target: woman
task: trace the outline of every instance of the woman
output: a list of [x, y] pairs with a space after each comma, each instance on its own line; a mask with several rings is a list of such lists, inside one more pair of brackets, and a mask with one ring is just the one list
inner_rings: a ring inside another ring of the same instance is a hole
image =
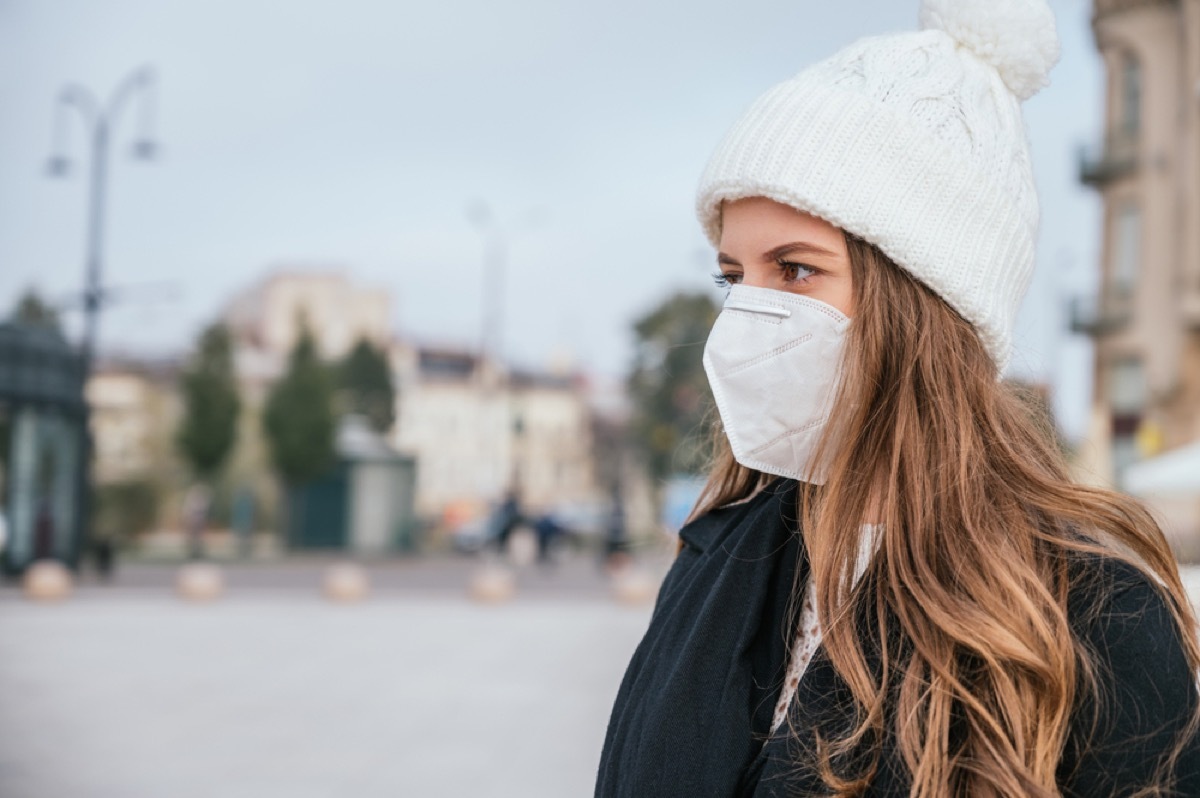
[[699, 217], [719, 253], [718, 282], [731, 288], [705, 349], [705, 364], [722, 422], [716, 462], [615, 702], [600, 766], [596, 796], [1059, 796], [1200, 795], [1200, 706], [1195, 679], [1200, 660], [1193, 614], [1161, 531], [1138, 503], [1115, 493], [1074, 485], [1041, 417], [998, 380], [1010, 354], [1013, 318], [1032, 271], [1038, 212], [1019, 104], [1043, 86], [1059, 52], [1053, 17], [1043, 0], [925, 0], [921, 32], [863, 40], [766, 93], [731, 130], [707, 166], [698, 193]]

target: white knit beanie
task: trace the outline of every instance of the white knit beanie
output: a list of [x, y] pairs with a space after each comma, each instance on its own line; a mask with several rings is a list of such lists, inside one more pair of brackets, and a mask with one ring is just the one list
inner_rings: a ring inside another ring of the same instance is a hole
[[763, 196], [817, 216], [873, 244], [934, 291], [973, 324], [1000, 371], [1009, 363], [1014, 315], [1031, 279], [1039, 212], [1020, 104], [1043, 87], [1060, 53], [1054, 18], [1044, 0], [924, 0], [920, 12], [921, 31], [864, 39], [769, 90], [754, 103], [717, 148], [702, 175], [696, 209], [709, 241], [719, 245], [722, 201]]

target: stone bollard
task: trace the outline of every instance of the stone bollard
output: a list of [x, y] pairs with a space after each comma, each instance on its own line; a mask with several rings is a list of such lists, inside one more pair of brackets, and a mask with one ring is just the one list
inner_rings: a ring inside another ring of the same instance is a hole
[[224, 577], [221, 568], [213, 563], [199, 562], [193, 562], [182, 566], [177, 573], [176, 582], [176, 588], [179, 595], [186, 600], [196, 602], [206, 602], [214, 600], [220, 597], [224, 590]]
[[633, 566], [628, 566], [616, 572], [612, 578], [612, 587], [614, 596], [619, 603], [632, 606], [648, 604], [655, 600], [659, 587], [659, 583], [646, 569]]
[[355, 563], [345, 562], [334, 564], [328, 567], [325, 572], [323, 582], [323, 592], [326, 598], [337, 603], [352, 603], [361, 601], [367, 596], [369, 589], [369, 578], [364, 568]]
[[45, 602], [62, 601], [70, 595], [73, 583], [72, 573], [62, 563], [56, 560], [45, 559], [36, 561], [27, 567], [23, 577], [23, 592], [27, 599]]
[[469, 594], [472, 599], [478, 602], [488, 604], [497, 604], [507, 602], [515, 596], [516, 590], [516, 581], [512, 572], [505, 568], [493, 565], [485, 565], [479, 569], [472, 575], [469, 586]]

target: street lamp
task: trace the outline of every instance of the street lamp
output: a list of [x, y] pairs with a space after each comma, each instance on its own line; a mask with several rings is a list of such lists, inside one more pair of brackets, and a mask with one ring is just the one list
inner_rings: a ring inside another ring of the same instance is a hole
[[485, 201], [477, 200], [469, 205], [467, 211], [468, 220], [480, 231], [484, 246], [482, 290], [482, 318], [480, 348], [480, 374], [489, 353], [496, 362], [502, 369], [503, 298], [507, 261], [507, 242], [503, 232], [496, 223], [490, 208]]
[[[71, 162], [67, 154], [69, 114], [72, 108], [79, 112], [88, 138], [90, 165], [89, 197], [86, 240], [85, 284], [83, 296], [84, 326], [80, 349], [80, 380], [85, 389], [91, 372], [100, 310], [108, 296], [103, 284], [103, 240], [109, 151], [111, 135], [128, 101], [136, 95], [139, 99], [137, 136], [132, 148], [132, 156], [147, 161], [156, 155], [156, 146], [150, 136], [155, 108], [155, 75], [151, 68], [144, 66], [126, 77], [103, 104], [86, 88], [70, 83], [60, 91], [55, 109], [52, 154], [47, 163], [48, 175], [63, 178], [71, 172]], [[79, 454], [74, 476], [79, 513], [77, 530], [79, 549], [83, 548], [90, 536], [90, 472], [92, 444], [88, 420], [88, 405], [84, 400], [79, 431]]]
[[52, 155], [47, 162], [47, 173], [54, 178], [70, 175], [72, 163], [67, 153], [69, 116], [72, 108], [80, 113], [89, 142], [90, 175], [84, 294], [84, 328], [81, 347], [85, 380], [90, 371], [95, 348], [99, 312], [105, 299], [103, 283], [103, 242], [110, 136], [128, 101], [137, 94], [139, 100], [137, 137], [131, 148], [133, 158], [150, 161], [157, 155], [157, 146], [151, 137], [155, 105], [155, 76], [151, 67], [142, 67], [126, 77], [110, 96], [106, 104], [102, 104], [90, 90], [71, 83], [60, 91], [55, 111]]
[[[504, 297], [506, 287], [508, 256], [508, 237], [497, 221], [488, 204], [482, 200], [475, 200], [468, 205], [466, 213], [468, 220], [479, 230], [484, 242], [482, 316], [480, 351], [481, 364], [490, 352], [498, 367], [502, 367], [503, 349]], [[545, 220], [543, 209], [536, 207], [530, 209], [517, 219], [513, 229], [522, 230], [539, 227]]]
[[[484, 246], [483, 271], [482, 322], [479, 355], [479, 384], [482, 395], [508, 384], [508, 373], [503, 362], [503, 349], [502, 340], [508, 240], [504, 230], [497, 222], [488, 204], [482, 200], [475, 200], [467, 207], [467, 219], [480, 231]], [[510, 494], [517, 489], [520, 479], [520, 463], [524, 458], [524, 422], [515, 405], [515, 397], [506, 390], [499, 400], [503, 403], [506, 426], [504, 434], [509, 448], [507, 473], [502, 476], [504, 492]], [[543, 219], [540, 209], [533, 208], [517, 220], [517, 229], [537, 226]], [[485, 371], [485, 362], [489, 354], [494, 358], [498, 372], [496, 381], [490, 381]]]

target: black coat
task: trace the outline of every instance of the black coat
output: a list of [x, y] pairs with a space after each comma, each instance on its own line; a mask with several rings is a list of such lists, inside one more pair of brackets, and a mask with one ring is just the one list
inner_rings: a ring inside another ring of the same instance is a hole
[[[786, 613], [794, 581], [807, 578], [807, 562], [795, 518], [796, 482], [783, 479], [748, 502], [709, 513], [681, 530], [684, 546], [661, 587], [648, 630], [628, 666], [611, 715], [595, 789], [596, 798], [702, 798], [824, 795], [822, 780], [799, 753], [812, 744], [815, 728], [834, 734], [851, 723], [849, 691], [820, 648], [805, 672], [791, 706], [800, 736], [770, 735], [770, 726], [787, 665], [788, 645], [795, 620]], [[1170, 613], [1152, 584], [1138, 571], [1115, 560], [1093, 559], [1084, 564], [1086, 578], [1073, 579], [1068, 608], [1078, 635], [1092, 646], [1108, 673], [1101, 686], [1113, 697], [1098, 712], [1087, 698], [1076, 709], [1058, 775], [1064, 795], [1091, 798], [1127, 795], [1151, 780], [1160, 753], [1169, 748], [1198, 701], [1195, 674], [1190, 672]], [[908, 796], [910, 783], [888, 724], [888, 730], [869, 753], [878, 755], [878, 767], [867, 797]], [[1179, 761], [1177, 795], [1200, 797], [1200, 741], [1192, 741]], [[871, 618], [863, 617], [864, 647], [870, 639]], [[1084, 606], [1099, 606], [1099, 614], [1080, 611]]]

